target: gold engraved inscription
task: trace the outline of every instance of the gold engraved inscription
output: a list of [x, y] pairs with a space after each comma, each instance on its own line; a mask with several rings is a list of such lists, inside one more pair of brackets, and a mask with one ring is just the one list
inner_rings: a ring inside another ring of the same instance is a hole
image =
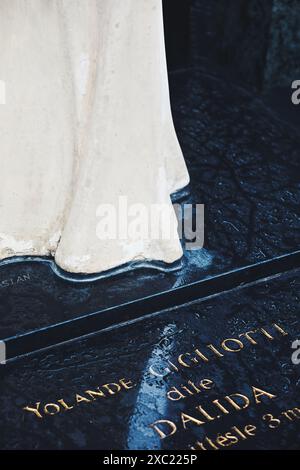
[[130, 380], [123, 378], [115, 383], [108, 383], [91, 390], [86, 390], [80, 394], [76, 393], [72, 400], [59, 399], [52, 403], [41, 404], [41, 402], [37, 402], [32, 406], [26, 406], [22, 409], [41, 419], [48, 415], [55, 415], [62, 412], [71, 410], [82, 403], [90, 403], [100, 398], [102, 399], [106, 399], [122, 392], [127, 391], [135, 387], [137, 385]]
[[158, 435], [162, 440], [173, 435], [181, 428], [184, 430], [188, 430], [193, 426], [201, 426], [210, 422], [220, 419], [223, 415], [227, 415], [234, 411], [240, 411], [254, 405], [258, 405], [262, 403], [262, 397], [266, 398], [270, 400], [276, 398], [276, 395], [266, 390], [264, 390], [255, 386], [250, 386], [250, 394], [233, 393], [218, 399], [213, 400], [210, 404], [196, 406], [195, 408], [187, 413], [182, 411], [179, 416], [179, 422], [175, 422], [169, 419], [160, 419], [149, 425]]
[[149, 370], [150, 374], [158, 378], [165, 377], [170, 374], [175, 374], [185, 369], [190, 369], [198, 367], [204, 364], [210, 363], [214, 360], [222, 360], [227, 355], [241, 353], [248, 345], [259, 347], [260, 344], [266, 344], [262, 341], [272, 341], [288, 334], [282, 327], [275, 323], [268, 330], [265, 328], [259, 328], [240, 333], [237, 338], [226, 338], [218, 344], [206, 344], [197, 347], [192, 351], [182, 353], [172, 360], [166, 360], [159, 369], [157, 366], [150, 365]]

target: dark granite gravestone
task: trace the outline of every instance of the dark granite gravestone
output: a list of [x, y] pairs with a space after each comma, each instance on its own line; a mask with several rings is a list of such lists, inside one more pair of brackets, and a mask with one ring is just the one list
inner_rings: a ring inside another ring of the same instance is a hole
[[208, 299], [158, 313], [136, 323], [101, 333], [22, 358], [0, 368], [1, 380], [0, 404], [1, 412], [1, 424], [0, 449], [173, 449], [292, 449], [299, 448], [300, 440], [299, 366], [300, 352], [292, 348], [293, 341], [300, 339], [299, 304], [299, 291], [300, 279], [299, 270], [254, 283]]

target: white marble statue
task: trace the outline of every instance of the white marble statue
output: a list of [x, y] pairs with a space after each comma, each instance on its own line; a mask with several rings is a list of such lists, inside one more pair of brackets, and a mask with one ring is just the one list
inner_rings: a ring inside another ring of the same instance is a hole
[[[134, 260], [159, 260], [170, 263], [183, 256], [179, 239], [120, 238], [102, 239], [97, 234], [97, 211], [100, 204], [111, 204], [117, 207], [120, 196], [126, 197], [129, 204], [141, 203], [146, 207], [157, 204], [171, 205], [170, 194], [187, 185], [189, 178], [173, 125], [170, 106], [165, 53], [161, 0], [0, 0], [0, 79], [5, 85], [5, 103], [0, 104], [0, 151], [1, 173], [0, 196], [0, 259], [22, 255], [53, 256], [60, 267], [67, 271], [79, 273], [94, 273], [104, 271]], [[163, 225], [165, 220], [155, 222]]]

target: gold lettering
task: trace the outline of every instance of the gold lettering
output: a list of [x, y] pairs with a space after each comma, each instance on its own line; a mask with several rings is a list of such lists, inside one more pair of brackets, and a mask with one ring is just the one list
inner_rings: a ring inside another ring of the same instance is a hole
[[186, 424], [187, 426], [187, 423], [191, 422], [199, 426], [205, 424], [204, 422], [187, 414], [183, 413], [181, 413], [181, 418], [184, 429], [187, 429]]
[[125, 381], [127, 380], [125, 379], [120, 379], [120, 381], [119, 381], [121, 385], [122, 386], [127, 390], [131, 389], [135, 387], [135, 384], [130, 380]]
[[178, 372], [179, 370], [177, 366], [173, 364], [169, 359], [168, 362], [168, 363], [172, 368], [175, 372]]
[[181, 385], [182, 389], [188, 393], [188, 395], [189, 395], [193, 396], [194, 394], [188, 387], [183, 385], [182, 383]]
[[218, 399], [215, 400], [211, 403], [213, 403], [225, 414], [229, 414], [229, 411], [220, 403]]
[[206, 412], [206, 410], [201, 406], [197, 406], [196, 409], [198, 411], [209, 421], [212, 421], [216, 418], [214, 418]]
[[278, 419], [274, 418], [275, 417], [271, 414], [267, 414], [263, 416], [263, 420], [267, 422], [270, 429], [275, 429], [279, 427], [281, 423], [282, 422]]
[[254, 334], [258, 331], [256, 330], [251, 330], [245, 333], [239, 334], [239, 337], [243, 337], [244, 336], [251, 344], [256, 345], [258, 344], [257, 341], [254, 340], [250, 335], [250, 334]]
[[[230, 352], [238, 352], [242, 350], [244, 346], [242, 342], [241, 341], [237, 339], [229, 338], [230, 339], [225, 339], [221, 344], [223, 349]], [[233, 349], [228, 347], [227, 344], [229, 342], [230, 342], [238, 345], [238, 349]]]
[[[164, 439], [171, 436], [176, 433], [177, 429], [177, 427], [175, 423], [171, 421], [167, 420], [158, 420], [150, 425], [148, 425], [156, 431], [161, 439]], [[169, 433], [167, 433], [160, 429], [158, 425], [164, 425], [168, 427], [169, 427]]]
[[247, 438], [237, 426], [233, 426], [232, 429], [233, 430], [244, 440], [247, 439]]
[[97, 397], [105, 397], [105, 393], [99, 389], [101, 388], [99, 387], [98, 386], [96, 390], [88, 390], [84, 392], [87, 395], [94, 400], [96, 400]]
[[208, 348], [213, 351], [216, 356], [220, 357], [224, 357], [224, 355], [217, 350], [212, 344], [208, 344], [210, 345], [207, 345], [207, 349]]
[[259, 404], [261, 403], [261, 400], [257, 399], [261, 396], [265, 396], [271, 399], [276, 398], [276, 395], [274, 395], [270, 393], [256, 387], [252, 386], [253, 395], [256, 403]]
[[37, 402], [36, 404], [36, 408], [34, 408], [27, 406], [22, 409], [29, 412], [33, 412], [38, 418], [42, 419], [42, 416], [40, 412], [39, 413], [39, 409], [41, 402]]
[[73, 403], [72, 405], [67, 402], [62, 398], [55, 401], [55, 403], [49, 403], [42, 406], [43, 414], [40, 408], [42, 403], [38, 401], [34, 407], [29, 406], [23, 407], [23, 410], [33, 413], [40, 419], [44, 418], [44, 414], [53, 415], [58, 413], [63, 410], [67, 411], [74, 409], [75, 405], [82, 402], [89, 403], [99, 397], [107, 397], [107, 395], [114, 395], [122, 390], [129, 390], [136, 386], [132, 381], [124, 378], [119, 380], [119, 383], [108, 383], [102, 386], [97, 387], [91, 390], [87, 390], [82, 394], [76, 394], [73, 399]]
[[200, 383], [201, 388], [206, 389], [204, 390], [209, 390], [213, 388], [214, 386], [214, 382], [212, 380], [208, 379], [203, 379]]
[[153, 366], [150, 366], [149, 368], [149, 372], [153, 375], [157, 377], [164, 377], [172, 371], [168, 368], [163, 369], [163, 373], [161, 373], [156, 371]]
[[204, 450], [208, 450], [203, 446], [205, 445], [201, 442], [197, 441], [194, 445], [195, 446], [190, 446], [190, 449], [193, 450], [199, 450], [197, 449]]
[[209, 362], [209, 359], [198, 349], [196, 349], [195, 352], [197, 356], [198, 356], [206, 362]]
[[[250, 403], [250, 400], [244, 395], [237, 393], [236, 393], [225, 397], [225, 398], [235, 409], [239, 411], [248, 407]], [[232, 399], [232, 397], [236, 397], [241, 398], [244, 402], [243, 406], [241, 406]]]
[[183, 398], [185, 398], [185, 395], [180, 392], [177, 387], [172, 387], [167, 393], [167, 397], [172, 401], [177, 401]]
[[[111, 383], [103, 385], [103, 389], [104, 388], [107, 390], [110, 395], [114, 395], [120, 391], [121, 389], [120, 385], [119, 385], [115, 383]], [[115, 387], [116, 389], [116, 391], [113, 390], [112, 387]]]
[[227, 437], [222, 435], [218, 435], [216, 439], [217, 444], [223, 447], [226, 447], [230, 445], [232, 444], [229, 442], [228, 443], [228, 439]]
[[296, 419], [300, 419], [299, 409], [297, 408], [293, 408], [295, 409], [289, 409], [282, 413], [288, 420], [293, 421]]
[[82, 401], [89, 403], [90, 403], [90, 400], [85, 397], [81, 396], [83, 395], [76, 394], [76, 397], [75, 398], [77, 403], [84, 402]]
[[[190, 385], [196, 393], [200, 393], [201, 391], [195, 384], [195, 383], [189, 380], [188, 383], [188, 385]], [[201, 382], [200, 385], [201, 387]]]
[[[184, 367], [189, 368], [192, 366], [190, 365], [183, 359], [185, 356], [189, 357], [192, 355], [189, 353], [184, 353], [186, 354], [181, 354], [178, 358], [178, 363]], [[197, 364], [198, 364], [198, 360], [196, 358], [192, 358], [191, 361], [192, 363]]]
[[[45, 414], [54, 415], [60, 412], [60, 406], [54, 403], [49, 403], [44, 406], [44, 410]], [[53, 410], [52, 412], [50, 411], [49, 410], [50, 407], [54, 409]]]
[[207, 441], [214, 450], [219, 450], [217, 446], [216, 446], [210, 438], [206, 438]]
[[67, 410], [70, 410], [74, 408], [75, 407], [67, 405], [63, 399], [59, 399], [58, 402], [59, 403]]
[[279, 325], [275, 323], [274, 325], [273, 323], [274, 328], [278, 330], [276, 331], [279, 331], [283, 336], [287, 336], [289, 334], [284, 330], [279, 326]]
[[256, 432], [256, 426], [249, 424], [250, 425], [246, 425], [244, 429], [245, 433], [249, 435], [250, 437], [254, 437]]
[[224, 435], [228, 438], [226, 439], [229, 439], [231, 441], [231, 445], [238, 443], [238, 438], [231, 433], [229, 432]]
[[260, 331], [270, 340], [274, 340], [274, 336], [273, 338], [265, 329], [261, 328], [260, 327]]

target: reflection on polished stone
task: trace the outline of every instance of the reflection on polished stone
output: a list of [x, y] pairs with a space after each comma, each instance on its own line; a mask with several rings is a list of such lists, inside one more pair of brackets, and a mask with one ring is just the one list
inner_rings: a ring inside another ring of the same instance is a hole
[[299, 399], [299, 367], [292, 362], [292, 344], [300, 331], [299, 316], [299, 271], [292, 271], [211, 298], [166, 311], [130, 325], [105, 332], [20, 359], [0, 368], [2, 390], [0, 397], [2, 433], [0, 439], [0, 448], [156, 449], [221, 448], [242, 449], [290, 449], [299, 447], [300, 404]]

